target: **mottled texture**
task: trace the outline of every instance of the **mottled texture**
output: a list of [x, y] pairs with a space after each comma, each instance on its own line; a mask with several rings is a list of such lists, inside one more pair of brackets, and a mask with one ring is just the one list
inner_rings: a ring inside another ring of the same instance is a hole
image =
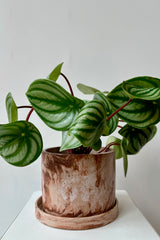
[[61, 217], [50, 214], [47, 213], [43, 211], [42, 202], [42, 197], [40, 197], [36, 202], [35, 207], [35, 211], [37, 219], [39, 219], [40, 222], [49, 226], [52, 227], [64, 229], [77, 230], [83, 230], [90, 229], [106, 225], [107, 224], [108, 224], [114, 220], [115, 220], [118, 215], [118, 203], [116, 200], [115, 204], [112, 209], [111, 209], [106, 212], [96, 215], [85, 217]]
[[47, 213], [57, 216], [70, 217], [77, 217], [92, 216], [96, 214], [100, 214], [105, 212], [112, 208], [115, 204], [115, 154], [112, 150], [106, 153], [96, 154], [74, 154], [58, 153], [58, 148], [50, 149], [43, 151], [42, 156], [42, 202], [43, 210]]

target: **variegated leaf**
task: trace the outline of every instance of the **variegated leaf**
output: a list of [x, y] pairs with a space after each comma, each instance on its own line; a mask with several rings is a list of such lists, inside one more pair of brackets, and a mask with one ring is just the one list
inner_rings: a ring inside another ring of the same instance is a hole
[[32, 123], [24, 121], [17, 121], [17, 122], [1, 125], [0, 126], [0, 155], [9, 163], [13, 165], [22, 167], [27, 165], [30, 164], [37, 159], [40, 154], [42, 150], [43, 143], [42, 142], [42, 138], [40, 133], [38, 130]]
[[44, 79], [38, 79], [40, 80], [35, 80], [30, 86], [26, 94], [28, 98], [34, 109], [42, 120], [50, 127], [54, 129], [62, 131], [66, 131], [68, 129], [78, 113], [81, 107], [83, 107], [84, 103], [83, 101], [75, 97], [70, 94], [63, 88], [58, 84], [53, 81], [48, 80]]
[[73, 123], [69, 131], [69, 134], [73, 135], [81, 142], [83, 146], [88, 147], [93, 147], [96, 143], [96, 150], [97, 148], [97, 143], [102, 134], [103, 131], [105, 126], [106, 120], [106, 107], [103, 101], [99, 100], [93, 100], [89, 102], [81, 109], [81, 110], [77, 117]]
[[82, 145], [80, 141], [73, 135], [68, 135], [68, 131], [63, 131], [62, 134], [62, 142], [61, 146], [60, 151], [63, 151], [69, 149], [73, 149], [78, 147]]
[[146, 100], [155, 100], [159, 98], [160, 98], [160, 79], [155, 78], [151, 77], [137, 77], [123, 82], [123, 88], [126, 93], [130, 98], [134, 99], [134, 98]]
[[96, 151], [97, 151], [101, 148], [102, 144], [102, 142], [100, 138], [99, 138], [97, 142], [92, 145], [91, 148], [95, 150]]
[[[117, 115], [124, 121], [128, 123], [130, 125], [137, 128], [144, 128], [151, 125], [158, 123], [160, 120], [160, 99], [155, 100], [151, 101], [138, 99], [133, 99], [129, 104], [120, 111], [119, 111]], [[127, 94], [125, 92], [122, 87], [122, 84], [120, 84], [110, 92], [107, 96], [107, 98], [109, 101], [114, 110], [116, 110], [121, 107], [126, 103], [128, 102], [129, 98]]]
[[[115, 115], [108, 121], [106, 121], [106, 123], [103, 133], [103, 135], [107, 135], [105, 136], [112, 134], [110, 133], [114, 132], [118, 125], [118, 117], [119, 116]], [[108, 117], [114, 112], [109, 102], [106, 98], [104, 94], [102, 92], [98, 92], [94, 95], [94, 99], [100, 100], [104, 102], [106, 106], [106, 118]]]
[[153, 125], [143, 129], [139, 129], [132, 127], [127, 124], [123, 128], [119, 130], [119, 134], [126, 138], [128, 140], [127, 143], [127, 154], [135, 154], [149, 141], [153, 138], [155, 134], [157, 129], [156, 126]]

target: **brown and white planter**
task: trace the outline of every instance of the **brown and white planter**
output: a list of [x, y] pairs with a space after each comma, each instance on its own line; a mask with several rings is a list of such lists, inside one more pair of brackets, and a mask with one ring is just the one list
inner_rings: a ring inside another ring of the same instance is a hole
[[42, 197], [39, 198], [36, 203], [36, 216], [39, 220], [41, 222], [52, 227], [67, 229], [89, 229], [105, 225], [113, 221], [118, 216], [118, 206], [115, 195], [115, 154], [112, 150], [108, 152], [99, 154], [95, 153], [85, 154], [68, 154], [67, 152], [59, 153], [59, 148], [50, 148], [42, 152]]

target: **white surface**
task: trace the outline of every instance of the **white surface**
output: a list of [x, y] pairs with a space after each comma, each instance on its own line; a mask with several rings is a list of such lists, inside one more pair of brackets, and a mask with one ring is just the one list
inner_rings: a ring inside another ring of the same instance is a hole
[[[110, 90], [117, 84], [124, 80], [140, 75], [150, 75], [160, 78], [160, 0], [43, 0], [0, 0], [0, 124], [7, 122], [4, 100], [8, 92], [11, 91], [15, 100], [18, 105], [28, 104], [25, 94], [30, 83], [35, 79], [47, 76], [52, 69], [59, 63], [64, 61], [63, 71], [69, 78], [76, 96], [86, 98], [76, 90], [76, 84], [79, 82], [97, 87], [101, 90]], [[126, 189], [141, 211], [160, 234], [160, 212], [158, 209], [160, 201], [160, 146], [159, 148], [160, 130], [155, 137], [141, 152], [134, 156], [129, 156], [129, 166], [127, 178], [124, 178], [123, 169], [123, 163], [122, 159], [117, 161], [117, 181], [116, 185], [118, 189]], [[8, 227], [28, 199], [33, 191], [40, 189], [40, 159], [30, 166], [23, 168], [18, 168], [8, 165], [0, 156], [0, 237]], [[61, 138], [61, 134], [51, 130], [42, 123], [34, 112], [30, 119], [38, 128], [42, 133], [44, 141], [44, 147], [56, 146], [60, 144]], [[19, 111], [19, 119], [26, 119], [27, 109]], [[62, 77], [58, 82], [64, 84]]]
[[63, 230], [49, 227], [39, 222], [36, 218], [34, 214], [34, 208], [36, 199], [42, 194], [39, 192], [35, 192], [21, 212], [8, 230], [2, 239], [3, 240], [32, 240], [30, 239], [39, 240], [43, 239], [48, 240], [90, 240], [88, 239], [97, 240], [97, 239], [104, 240], [108, 239], [117, 240], [144, 240], [160, 240], [157, 234], [146, 220], [141, 213], [135, 206], [129, 197], [126, 191], [120, 190], [117, 193], [117, 197], [119, 204], [119, 215], [117, 219], [113, 222], [103, 227], [98, 228], [89, 230], [83, 230], [79, 231], [71, 230]]

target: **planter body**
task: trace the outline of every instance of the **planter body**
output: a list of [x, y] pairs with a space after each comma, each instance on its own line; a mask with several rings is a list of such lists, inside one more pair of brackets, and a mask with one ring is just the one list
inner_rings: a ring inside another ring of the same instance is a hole
[[48, 149], [42, 152], [42, 207], [44, 212], [54, 216], [65, 217], [87, 217], [101, 214], [108, 211], [114, 207], [116, 199], [115, 198], [115, 155], [114, 151], [110, 151], [106, 153], [96, 154], [75, 154], [59, 153], [59, 148], [51, 148], [53, 149]]

